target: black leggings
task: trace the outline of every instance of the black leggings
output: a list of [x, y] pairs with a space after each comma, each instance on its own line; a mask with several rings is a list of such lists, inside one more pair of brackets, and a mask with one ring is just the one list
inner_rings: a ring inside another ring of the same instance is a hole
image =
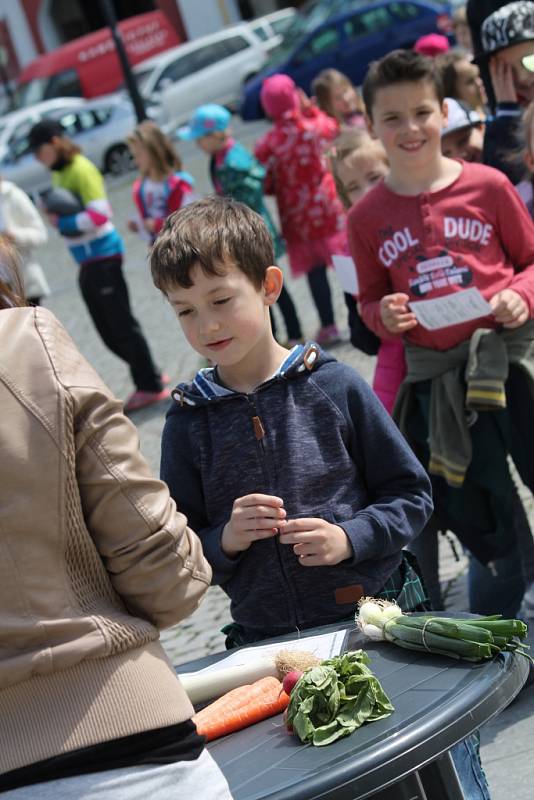
[[[277, 302], [278, 307], [283, 317], [286, 329], [287, 337], [290, 340], [297, 340], [302, 338], [302, 332], [299, 319], [291, 295], [284, 285]], [[274, 315], [271, 310], [271, 321], [273, 336], [276, 336], [276, 324]]]
[[116, 355], [129, 365], [132, 379], [138, 390], [159, 392], [163, 388], [160, 374], [154, 363], [146, 340], [138, 322], [131, 312], [128, 289], [122, 273], [122, 260], [117, 258], [95, 261], [81, 265], [78, 279], [82, 296], [97, 330], [107, 347]]

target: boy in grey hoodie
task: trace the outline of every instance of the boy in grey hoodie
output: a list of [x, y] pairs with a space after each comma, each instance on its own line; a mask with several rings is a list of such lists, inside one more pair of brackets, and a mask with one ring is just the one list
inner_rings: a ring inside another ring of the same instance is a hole
[[151, 252], [152, 279], [170, 302], [188, 341], [197, 352], [218, 366], [200, 371], [192, 382], [176, 387], [163, 434], [161, 474], [178, 505], [200, 537], [215, 580], [230, 597], [233, 620], [229, 646], [350, 618], [360, 597], [370, 595], [396, 598], [406, 610], [418, 608], [425, 600], [421, 584], [401, 549], [424, 528], [433, 508], [428, 477], [370, 388], [358, 374], [310, 343], [287, 350], [275, 342], [268, 314], [282, 287], [282, 272], [274, 265], [272, 238], [260, 216], [244, 205], [226, 198], [210, 198], [190, 204], [169, 217]]

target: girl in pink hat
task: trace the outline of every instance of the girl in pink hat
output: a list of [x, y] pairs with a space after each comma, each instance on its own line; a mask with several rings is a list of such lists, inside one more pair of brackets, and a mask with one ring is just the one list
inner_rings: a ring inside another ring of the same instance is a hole
[[326, 142], [338, 134], [338, 123], [315, 107], [304, 94], [300, 92], [289, 75], [276, 74], [264, 81], [261, 93], [261, 101], [266, 114], [273, 120], [273, 127], [256, 144], [255, 155], [267, 168], [266, 191], [275, 195], [292, 274], [296, 276], [306, 274], [312, 296], [320, 318], [320, 327], [315, 337], [318, 344], [327, 345], [339, 340], [339, 334], [335, 321], [327, 270], [332, 254], [339, 252], [344, 240], [345, 215], [342, 205], [337, 196], [333, 177], [327, 166], [324, 154]]

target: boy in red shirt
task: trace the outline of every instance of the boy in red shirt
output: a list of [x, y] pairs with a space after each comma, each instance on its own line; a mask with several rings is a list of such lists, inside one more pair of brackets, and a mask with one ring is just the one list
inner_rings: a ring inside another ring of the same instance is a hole
[[[380, 338], [405, 337], [408, 374], [397, 401], [394, 417], [432, 476], [438, 527], [454, 531], [472, 554], [470, 568], [470, 605], [472, 611], [516, 616], [525, 587], [517, 545], [518, 515], [525, 522], [506, 463], [511, 452], [525, 484], [534, 488], [534, 466], [529, 460], [534, 388], [534, 270], [534, 227], [527, 211], [506, 177], [490, 167], [444, 158], [439, 139], [448, 115], [440, 80], [431, 61], [410, 51], [394, 51], [371, 67], [362, 88], [370, 129], [384, 144], [391, 170], [349, 213], [348, 229], [352, 252], [358, 271], [362, 319]], [[416, 301], [443, 298], [438, 323], [418, 322]], [[480, 311], [458, 316], [457, 293], [474, 290]], [[443, 308], [452, 302], [456, 316], [444, 316]], [[428, 533], [420, 536], [422, 547]]]

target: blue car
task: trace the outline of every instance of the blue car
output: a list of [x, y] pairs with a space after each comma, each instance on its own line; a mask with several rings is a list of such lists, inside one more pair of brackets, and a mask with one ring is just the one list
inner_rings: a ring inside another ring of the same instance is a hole
[[259, 98], [261, 86], [266, 77], [279, 72], [290, 75], [305, 92], [310, 93], [311, 82], [322, 69], [335, 68], [348, 76], [355, 85], [361, 85], [369, 64], [395, 48], [411, 48], [420, 36], [433, 32], [449, 33], [450, 27], [450, 5], [422, 0], [403, 2], [352, 0], [315, 0], [298, 13], [279, 47], [274, 50], [265, 68], [244, 85], [240, 112], [243, 120], [255, 120], [264, 117]]

